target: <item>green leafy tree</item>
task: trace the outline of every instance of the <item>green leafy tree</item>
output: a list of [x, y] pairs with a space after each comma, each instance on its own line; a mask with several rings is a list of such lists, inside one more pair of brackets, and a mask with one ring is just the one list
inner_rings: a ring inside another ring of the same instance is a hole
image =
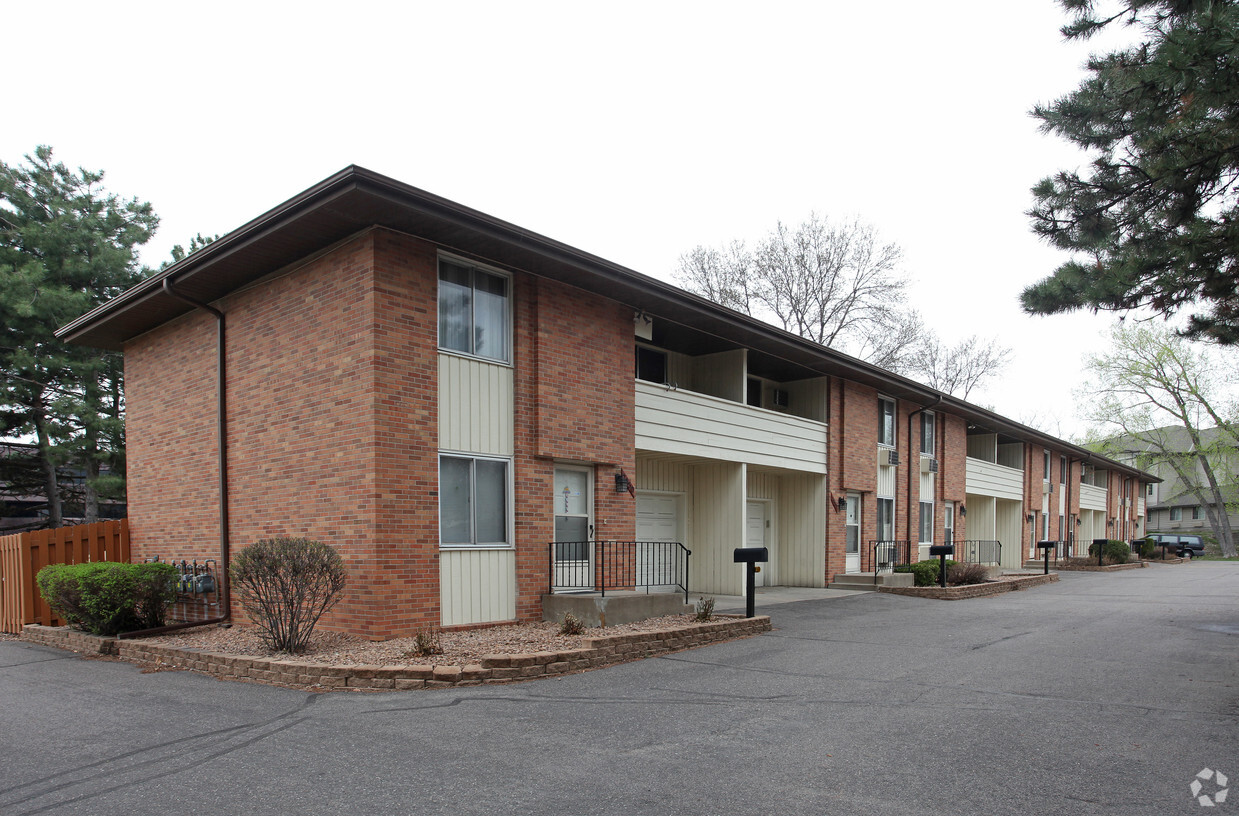
[[1239, 4], [1232, 0], [1058, 0], [1075, 19], [1061, 31], [1068, 40], [1085, 39], [1111, 26], [1127, 26], [1141, 31], [1144, 37], [1133, 45], [1089, 58], [1089, 75], [1074, 92], [1032, 111], [1044, 131], [1061, 137], [1094, 154], [1088, 172], [1063, 171], [1034, 187], [1035, 204], [1030, 213], [1034, 230], [1053, 245], [1074, 254], [1051, 275], [1024, 290], [1021, 305], [1030, 314], [1050, 314], [1083, 308], [1118, 311], [1146, 309], [1168, 316], [1183, 310], [1190, 312], [1186, 335], [1227, 344], [1239, 343], [1239, 201]]
[[[68, 462], [86, 474], [85, 515], [88, 520], [96, 519], [99, 493], [124, 495], [116, 479], [123, 476], [123, 367], [117, 354], [63, 344], [53, 335], [56, 328], [134, 285], [143, 275], [136, 249], [150, 239], [159, 222], [149, 203], [122, 199], [102, 189], [103, 173], [79, 169], [74, 171], [53, 160], [52, 148], [40, 145], [22, 166], [0, 163], [0, 436], [30, 435], [37, 445], [50, 527], [63, 522], [63, 493], [56, 469]], [[111, 482], [99, 479], [101, 465], [106, 462], [115, 476]]]
[[1142, 469], [1163, 471], [1174, 477], [1168, 482], [1183, 496], [1202, 507], [1225, 556], [1236, 556], [1236, 546], [1228, 511], [1236, 508], [1233, 469], [1239, 449], [1239, 426], [1234, 405], [1227, 400], [1226, 384], [1235, 374], [1212, 348], [1186, 340], [1168, 328], [1118, 324], [1111, 332], [1111, 350], [1085, 360], [1089, 377], [1080, 404], [1087, 406], [1083, 416], [1090, 424], [1091, 446], [1112, 458], [1127, 459]]

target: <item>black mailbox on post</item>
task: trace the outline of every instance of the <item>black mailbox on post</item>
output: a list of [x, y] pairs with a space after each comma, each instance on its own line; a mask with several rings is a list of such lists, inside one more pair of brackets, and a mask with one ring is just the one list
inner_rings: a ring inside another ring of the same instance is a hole
[[1048, 574], [1048, 568], [1050, 552], [1056, 549], [1058, 541], [1044, 540], [1037, 543], [1037, 548], [1043, 552], [1044, 562], [1044, 574]]
[[939, 567], [939, 586], [946, 587], [947, 576], [945, 563], [946, 557], [954, 554], [954, 544], [942, 544], [940, 545], [931, 545], [929, 549], [929, 555], [932, 557], [938, 557], [940, 562]]
[[733, 549], [733, 562], [746, 564], [746, 617], [754, 617], [755, 575], [758, 563], [766, 563], [769, 559], [769, 552], [767, 547], [741, 547]]

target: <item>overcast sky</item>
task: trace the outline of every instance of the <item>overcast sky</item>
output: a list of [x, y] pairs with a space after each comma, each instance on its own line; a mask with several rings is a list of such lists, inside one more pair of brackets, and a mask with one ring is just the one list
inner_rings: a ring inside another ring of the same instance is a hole
[[1072, 390], [1082, 381], [1081, 356], [1103, 349], [1107, 316], [1035, 318], [1021, 314], [1017, 294], [1064, 259], [1031, 235], [1029, 187], [1046, 174], [1087, 163], [1082, 153], [1039, 131], [1027, 111], [1076, 87], [1089, 46], [1062, 42], [1063, 13], [1055, 0], [711, 3], [264, 3], [67, 3], [47, 1], [6, 6], [7, 119], [0, 129], [0, 159], [13, 164], [42, 143], [69, 165], [105, 170], [108, 190], [151, 201], [163, 224], [143, 257], [153, 267], [196, 233], [225, 233], [349, 164], [358, 164], [656, 277], [669, 278], [679, 255], [697, 245], [761, 237], [779, 220], [796, 223], [813, 211], [832, 218], [859, 216], [903, 248], [917, 303], [929, 325], [949, 342], [976, 333], [1015, 348], [1013, 363], [973, 401], [1065, 437], [1077, 431]]

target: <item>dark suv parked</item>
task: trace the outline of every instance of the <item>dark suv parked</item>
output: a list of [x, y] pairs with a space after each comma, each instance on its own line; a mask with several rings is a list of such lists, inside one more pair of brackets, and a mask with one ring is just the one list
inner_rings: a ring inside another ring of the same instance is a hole
[[1201, 536], [1192, 534], [1151, 533], [1146, 537], [1152, 540], [1159, 548], [1163, 545], [1180, 556], [1190, 558], [1203, 555], [1204, 545]]

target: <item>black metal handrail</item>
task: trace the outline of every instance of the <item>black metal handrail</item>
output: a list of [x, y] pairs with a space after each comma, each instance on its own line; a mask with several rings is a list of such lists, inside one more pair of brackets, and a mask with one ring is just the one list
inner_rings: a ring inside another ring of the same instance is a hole
[[644, 588], [647, 593], [663, 588], [684, 591], [686, 605], [689, 597], [689, 559], [692, 551], [679, 542], [655, 542], [600, 540], [551, 542], [548, 546], [549, 592], [598, 591], [605, 597], [607, 590]]
[[871, 552], [870, 564], [874, 573], [874, 584], [877, 585], [880, 573], [893, 572], [895, 567], [912, 563], [912, 547], [918, 546], [907, 540], [871, 540], [868, 542]]
[[964, 540], [952, 542], [955, 548], [952, 558], [960, 562], [987, 565], [1001, 565], [1001, 542], [994, 540]]

